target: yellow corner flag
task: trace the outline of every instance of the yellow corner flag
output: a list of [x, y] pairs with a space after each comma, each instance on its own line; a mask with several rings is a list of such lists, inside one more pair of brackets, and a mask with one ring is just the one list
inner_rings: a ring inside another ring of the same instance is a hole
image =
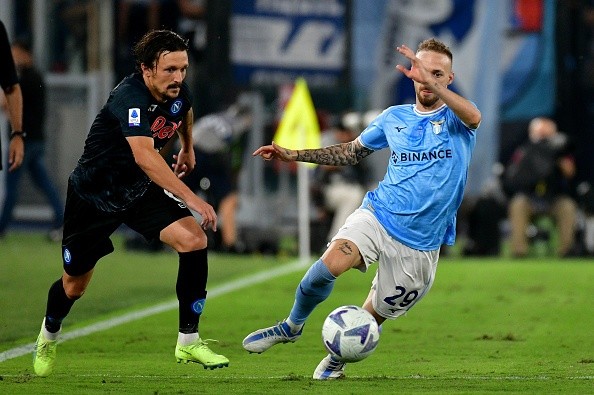
[[285, 108], [280, 122], [274, 137], [274, 142], [283, 147], [291, 149], [298, 149], [319, 148], [321, 143], [320, 128], [311, 96], [304, 78], [297, 78], [292, 94]]

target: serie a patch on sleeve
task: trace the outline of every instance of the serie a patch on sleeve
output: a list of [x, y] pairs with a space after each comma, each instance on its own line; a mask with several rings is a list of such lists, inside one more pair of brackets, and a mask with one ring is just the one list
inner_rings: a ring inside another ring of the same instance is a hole
[[130, 127], [133, 126], [139, 126], [140, 124], [140, 109], [138, 108], [130, 108], [128, 114], [128, 123]]

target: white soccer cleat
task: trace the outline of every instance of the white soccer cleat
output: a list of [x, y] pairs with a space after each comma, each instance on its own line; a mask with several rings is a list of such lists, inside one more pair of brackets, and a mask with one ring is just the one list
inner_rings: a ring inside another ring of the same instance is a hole
[[293, 333], [287, 323], [283, 321], [274, 326], [257, 330], [249, 334], [243, 341], [243, 348], [251, 353], [262, 353], [278, 343], [284, 343], [295, 342], [302, 334], [302, 327], [297, 333]]
[[313, 379], [320, 380], [330, 380], [344, 378], [345, 376], [344, 371], [346, 363], [335, 360], [329, 353], [318, 365], [313, 374]]

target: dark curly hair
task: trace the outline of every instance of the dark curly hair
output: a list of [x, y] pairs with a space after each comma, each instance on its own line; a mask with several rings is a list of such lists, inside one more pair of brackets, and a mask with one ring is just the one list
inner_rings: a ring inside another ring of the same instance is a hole
[[138, 71], [142, 71], [141, 63], [150, 68], [155, 67], [160, 56], [167, 52], [188, 51], [188, 40], [182, 37], [178, 34], [169, 30], [152, 30], [144, 35], [133, 47], [132, 52], [135, 59], [135, 66]]

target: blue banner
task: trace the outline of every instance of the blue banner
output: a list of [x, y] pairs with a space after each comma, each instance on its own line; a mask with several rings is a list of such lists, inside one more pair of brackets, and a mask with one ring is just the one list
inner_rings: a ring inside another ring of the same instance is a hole
[[345, 36], [346, 0], [234, 0], [232, 5], [230, 58], [235, 83], [255, 85], [277, 85], [294, 81], [298, 77], [304, 77], [310, 86], [336, 86], [346, 67]]
[[[416, 101], [412, 82], [394, 69], [395, 65], [406, 61], [394, 49], [403, 43], [414, 49], [420, 41], [434, 36], [448, 44], [454, 55], [453, 69], [456, 77], [450, 88], [476, 103], [483, 115], [473, 162], [470, 169], [468, 186], [470, 194], [479, 192], [484, 181], [491, 179], [493, 165], [497, 160], [499, 140], [499, 125], [502, 120], [526, 120], [538, 115], [552, 115], [554, 111], [555, 85], [554, 48], [554, 0], [531, 1], [513, 0], [439, 0], [410, 1], [406, 0], [377, 0], [365, 1], [354, 0], [353, 19], [353, 81], [358, 92], [367, 92], [366, 97], [357, 96], [358, 103], [374, 109], [383, 109], [390, 105]], [[373, 21], [369, 15], [372, 11], [375, 15]]]

